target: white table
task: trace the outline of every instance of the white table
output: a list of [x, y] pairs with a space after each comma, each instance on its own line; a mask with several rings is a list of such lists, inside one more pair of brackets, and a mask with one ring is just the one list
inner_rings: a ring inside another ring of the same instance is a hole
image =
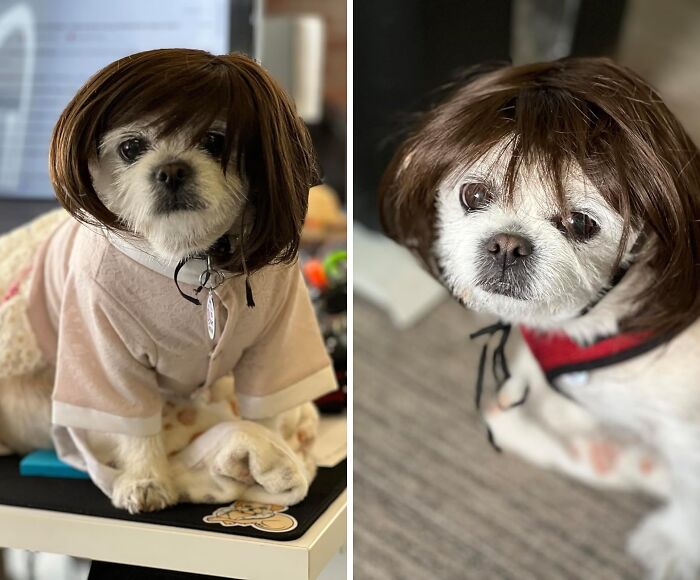
[[[212, 532], [35, 509], [0, 505], [0, 547], [68, 555], [87, 559], [249, 580], [315, 580], [329, 561], [346, 544], [347, 494], [346, 489], [329, 507], [301, 538], [284, 542]], [[322, 418], [316, 449], [321, 464], [332, 465], [345, 455], [347, 426], [345, 416]]]
[[328, 562], [346, 542], [346, 520], [347, 490], [345, 490], [303, 536], [296, 540], [283, 542], [180, 528], [11, 506], [0, 506], [0, 546], [4, 547], [63, 554], [88, 559], [250, 580], [313, 580], [319, 575]]

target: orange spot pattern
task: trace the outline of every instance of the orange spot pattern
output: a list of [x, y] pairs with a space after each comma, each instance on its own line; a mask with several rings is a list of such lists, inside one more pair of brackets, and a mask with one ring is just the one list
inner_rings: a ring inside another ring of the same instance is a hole
[[177, 418], [181, 424], [185, 425], [190, 426], [194, 424], [196, 420], [197, 414], [196, 410], [188, 407], [177, 413]]
[[608, 442], [602, 441], [594, 441], [589, 443], [589, 451], [591, 463], [595, 472], [600, 475], [604, 475], [610, 472], [616, 464], [619, 452], [616, 446]]
[[654, 470], [655, 466], [653, 460], [649, 457], [645, 457], [640, 460], [639, 464], [639, 468], [640, 472], [646, 475], [650, 473]]

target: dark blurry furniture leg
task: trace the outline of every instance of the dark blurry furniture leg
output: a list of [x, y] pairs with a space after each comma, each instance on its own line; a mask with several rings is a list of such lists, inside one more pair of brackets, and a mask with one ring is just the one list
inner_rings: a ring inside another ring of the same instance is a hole
[[172, 571], [110, 563], [106, 562], [92, 561], [88, 580], [193, 580], [223, 580], [223, 577], [218, 577], [206, 575], [194, 574]]

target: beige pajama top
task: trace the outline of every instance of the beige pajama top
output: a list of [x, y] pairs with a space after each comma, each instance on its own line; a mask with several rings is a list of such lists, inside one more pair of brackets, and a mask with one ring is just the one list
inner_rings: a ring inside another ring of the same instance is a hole
[[[243, 276], [230, 277], [216, 291], [217, 335], [210, 341], [206, 323], [206, 291], [200, 293], [201, 307], [190, 303], [180, 296], [173, 281], [174, 266], [152, 258], [140, 243], [95, 230], [68, 218], [41, 247], [35, 259], [29, 298], [29, 318], [42, 352], [56, 369], [53, 403], [53, 423], [59, 426], [136, 435], [154, 435], [161, 430], [161, 405], [165, 398], [189, 397], [204, 391], [218, 379], [232, 372], [242, 417], [252, 419], [267, 418], [336, 389], [335, 376], [321, 336], [299, 265], [269, 266], [250, 276], [256, 304], [255, 308], [246, 307]], [[178, 276], [184, 291], [191, 295], [205, 263], [191, 259]]]

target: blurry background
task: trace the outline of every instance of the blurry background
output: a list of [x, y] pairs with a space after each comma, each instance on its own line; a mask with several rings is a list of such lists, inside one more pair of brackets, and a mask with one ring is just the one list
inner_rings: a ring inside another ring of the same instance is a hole
[[510, 60], [519, 63], [570, 55], [608, 55], [635, 70], [656, 87], [697, 143], [700, 137], [700, 4], [695, 0], [521, 0], [488, 2], [436, 0], [356, 0], [354, 10], [355, 45], [354, 214], [354, 385], [354, 463], [355, 575], [364, 580], [416, 578], [455, 579], [639, 579], [642, 572], [624, 552], [626, 535], [653, 506], [653, 501], [635, 494], [597, 490], [527, 464], [511, 454], [496, 454], [488, 444], [473, 405], [473, 388], [479, 347], [469, 342], [468, 335], [485, 322], [456, 304], [416, 265], [410, 256], [378, 233], [376, 184], [412, 114], [430, 106], [430, 91], [454, 78], [463, 69], [481, 61]]
[[[96, 71], [116, 59], [138, 51], [157, 48], [178, 47], [200, 48], [218, 54], [239, 50], [258, 59], [291, 94], [312, 135], [322, 169], [324, 183], [311, 191], [309, 212], [302, 243], [302, 260], [326, 342], [335, 364], [341, 390], [319, 404], [344, 424], [345, 393], [346, 293], [344, 253], [346, 242], [345, 195], [346, 132], [346, 0], [121, 0], [117, 2], [78, 0], [58, 3], [53, 0], [0, 0], [0, 234], [57, 205], [48, 179], [47, 162], [48, 144], [55, 121], [76, 90]], [[16, 579], [78, 580], [87, 576], [87, 566], [59, 556], [5, 551], [5, 567], [0, 562], [0, 578]], [[345, 562], [341, 554], [324, 573], [326, 580], [344, 578]]]
[[145, 3], [139, 0], [123, 0], [117, 5], [77, 0], [60, 5], [50, 0], [0, 0], [0, 199], [51, 199], [53, 195], [46, 169], [49, 137], [56, 119], [75, 92], [93, 73], [116, 59], [141, 50], [184, 46], [204, 49], [216, 54], [239, 50], [257, 58], [294, 97], [299, 111], [312, 131], [322, 163], [326, 182], [344, 199], [345, 191], [346, 29], [344, 0], [273, 0], [265, 4], [260, 0], [173, 0]]

